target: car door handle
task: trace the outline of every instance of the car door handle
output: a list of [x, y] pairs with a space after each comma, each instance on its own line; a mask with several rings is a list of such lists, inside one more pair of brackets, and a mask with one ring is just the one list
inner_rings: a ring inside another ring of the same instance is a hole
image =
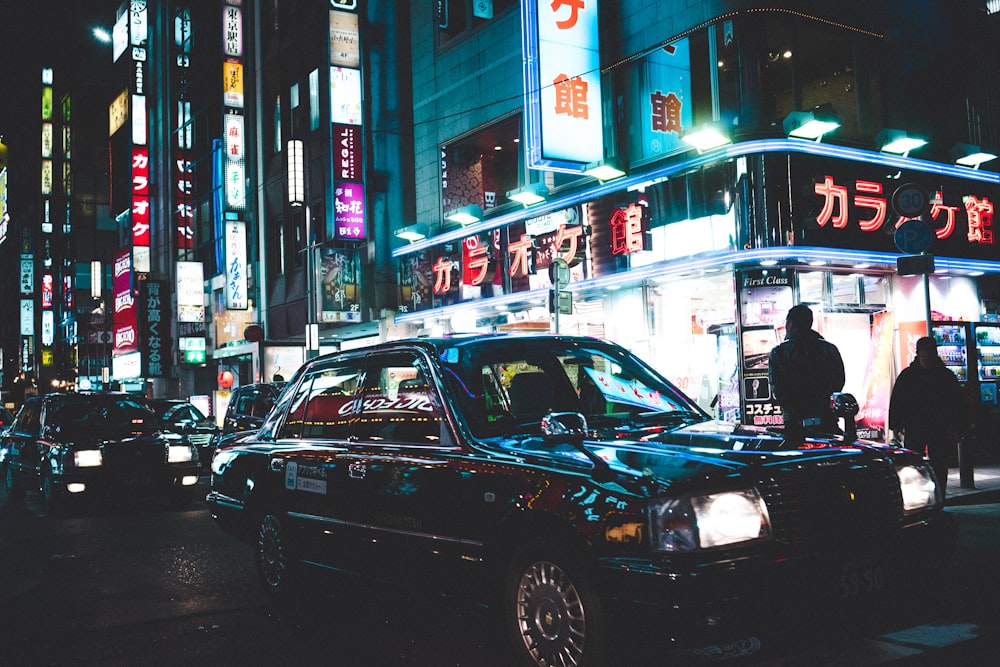
[[348, 468], [348, 474], [351, 479], [364, 479], [367, 471], [367, 465], [363, 462], [351, 462]]

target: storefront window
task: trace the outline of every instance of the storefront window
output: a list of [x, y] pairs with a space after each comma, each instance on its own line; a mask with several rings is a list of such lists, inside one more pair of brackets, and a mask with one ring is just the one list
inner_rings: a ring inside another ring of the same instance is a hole
[[890, 279], [886, 276], [876, 275], [863, 275], [862, 280], [864, 303], [867, 305], [886, 305], [889, 301]]
[[728, 421], [736, 421], [739, 417], [739, 383], [737, 361], [736, 295], [733, 274], [726, 272], [713, 275], [672, 279], [652, 285], [647, 289], [647, 302], [651, 324], [648, 350], [645, 355], [652, 365], [711, 414]]
[[859, 280], [856, 274], [847, 275], [841, 274], [834, 274], [831, 279], [831, 299], [833, 304], [860, 304], [859, 291]]
[[798, 273], [799, 298], [798, 301], [802, 303], [813, 304], [822, 304], [824, 301], [823, 296], [825, 279], [827, 274], [823, 271], [812, 271]]
[[521, 115], [515, 114], [476, 132], [441, 146], [441, 162], [442, 216], [468, 205], [479, 205], [485, 213], [508, 202], [505, 193], [518, 187], [523, 156], [520, 141]]

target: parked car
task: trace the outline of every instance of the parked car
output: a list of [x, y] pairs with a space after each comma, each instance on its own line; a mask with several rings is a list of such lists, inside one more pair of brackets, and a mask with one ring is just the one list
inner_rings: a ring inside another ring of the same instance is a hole
[[182, 436], [164, 431], [158, 417], [145, 404], [144, 399], [123, 393], [55, 393], [26, 398], [3, 442], [9, 453], [4, 466], [4, 476], [8, 494], [16, 495], [26, 490], [38, 490], [51, 511], [59, 511], [76, 499], [120, 491], [163, 494], [173, 505], [184, 505], [193, 498], [201, 469], [196, 448]]
[[[745, 637], [758, 626], [808, 622], [817, 615], [868, 608], [902, 591], [921, 591], [946, 565], [957, 534], [929, 464], [917, 453], [833, 434], [810, 433], [800, 449], [787, 449], [779, 431], [712, 421], [698, 405], [624, 348], [595, 339], [566, 336], [476, 335], [402, 341], [316, 358], [299, 370], [260, 429], [249, 439], [214, 454], [209, 508], [220, 525], [253, 543], [261, 581], [275, 594], [286, 592], [306, 566], [321, 566], [478, 595], [502, 606], [514, 650], [528, 665], [597, 664], [609, 634], [608, 623], [634, 612], [653, 637], [677, 643]], [[840, 394], [836, 403], [852, 426], [857, 403]]]
[[236, 387], [232, 391], [221, 429], [216, 435], [215, 446], [227, 446], [236, 434], [257, 429], [263, 424], [265, 418], [287, 383], [279, 382], [249, 384]]
[[200, 461], [208, 468], [214, 448], [214, 439], [218, 431], [214, 420], [206, 416], [196, 407], [187, 400], [179, 399], [148, 399], [144, 401], [158, 416], [164, 428], [187, 437], [190, 442], [198, 448]]
[[0, 405], [0, 466], [3, 466], [6, 460], [8, 452], [6, 445], [3, 441], [3, 437], [9, 429], [15, 416], [6, 408]]

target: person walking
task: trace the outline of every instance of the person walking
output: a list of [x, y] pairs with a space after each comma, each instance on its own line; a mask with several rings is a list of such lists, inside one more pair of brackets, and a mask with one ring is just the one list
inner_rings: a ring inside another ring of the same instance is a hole
[[955, 455], [957, 444], [966, 425], [966, 407], [962, 388], [954, 373], [948, 369], [938, 355], [936, 340], [931, 337], [922, 337], [917, 340], [915, 359], [898, 375], [891, 394], [888, 417], [888, 426], [894, 433], [903, 435], [903, 446], [924, 454], [931, 464], [943, 495], [946, 489], [949, 462]]
[[782, 408], [786, 446], [797, 447], [803, 443], [806, 426], [819, 425], [832, 432], [836, 427], [836, 420], [830, 409], [830, 395], [843, 389], [845, 378], [844, 364], [838, 348], [812, 329], [813, 311], [805, 304], [797, 304], [790, 309], [786, 317], [786, 339], [771, 350], [769, 357], [769, 371], [772, 395]]

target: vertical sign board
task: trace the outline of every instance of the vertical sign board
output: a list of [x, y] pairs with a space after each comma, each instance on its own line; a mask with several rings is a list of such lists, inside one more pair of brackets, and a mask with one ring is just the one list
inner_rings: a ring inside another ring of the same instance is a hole
[[172, 170], [174, 223], [178, 251], [194, 249], [192, 153], [193, 129], [192, 104], [189, 85], [192, 69], [191, 47], [193, 36], [193, 25], [189, 8], [179, 7], [175, 9], [172, 69], [173, 87], [176, 92], [175, 104], [176, 114], [174, 125], [176, 140], [173, 146]]
[[599, 161], [604, 158], [599, 42], [598, 1], [529, 0], [522, 3], [526, 124], [526, 148], [528, 167], [576, 173], [583, 171], [588, 163]]
[[248, 309], [247, 286], [247, 252], [246, 231], [245, 222], [237, 220], [227, 220], [225, 224], [226, 232], [225, 246], [226, 250], [226, 283], [225, 288], [226, 306], [227, 310], [244, 310]]
[[143, 312], [142, 329], [145, 352], [142, 361], [142, 377], [168, 377], [170, 373], [170, 349], [169, 334], [170, 324], [169, 305], [170, 293], [164, 282], [148, 280], [141, 282], [140, 299]]
[[114, 297], [113, 320], [115, 357], [138, 350], [136, 328], [137, 319], [132, 289], [132, 272], [130, 252], [126, 249], [119, 252], [115, 257], [113, 267], [112, 286]]
[[148, 65], [147, 61], [148, 21], [146, 0], [129, 0], [129, 41], [133, 65], [133, 77], [131, 85], [131, 120], [132, 158], [131, 171], [132, 191], [131, 204], [132, 226], [132, 269], [138, 273], [148, 273], [151, 268], [149, 244], [150, 212], [150, 197], [148, 187], [149, 165], [149, 153], [147, 145], [145, 78]]

